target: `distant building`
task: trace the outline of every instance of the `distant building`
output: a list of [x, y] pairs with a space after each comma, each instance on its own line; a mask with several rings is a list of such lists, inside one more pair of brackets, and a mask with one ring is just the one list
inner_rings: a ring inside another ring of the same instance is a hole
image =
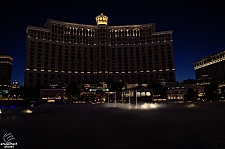
[[154, 23], [138, 25], [108, 26], [108, 17], [102, 14], [101, 14], [95, 18], [97, 25], [89, 25], [65, 22], [48, 19], [44, 28], [32, 26], [28, 26], [26, 31], [27, 35], [26, 63], [25, 78], [25, 86], [33, 86], [54, 83], [68, 84], [73, 81], [79, 83], [84, 83], [103, 82], [106, 80], [112, 80], [116, 82], [121, 81], [129, 84], [157, 82], [163, 78], [167, 82], [171, 82], [175, 81], [175, 74], [173, 48], [172, 31], [156, 31]]
[[3, 55], [2, 52], [1, 48], [0, 50], [0, 89], [7, 88], [9, 88], [11, 84], [12, 66], [13, 58], [7, 55]]
[[222, 51], [222, 52], [212, 55], [207, 56], [198, 61], [194, 63], [194, 67], [196, 78], [196, 80], [202, 79], [205, 76], [207, 76], [207, 78], [210, 78], [217, 81], [224, 81], [225, 79], [225, 51]]
[[20, 85], [17, 80], [14, 80], [12, 84], [10, 90], [9, 88], [8, 96], [8, 100], [22, 100], [22, 98], [20, 98], [20, 93], [18, 91], [20, 87]]
[[17, 80], [14, 80], [11, 87], [12, 89], [16, 89], [20, 88], [20, 85]]
[[49, 84], [51, 85], [47, 88], [40, 89], [40, 97], [39, 101], [40, 103], [53, 102], [63, 103], [65, 99], [65, 91], [66, 93], [65, 87], [59, 86], [56, 84]]
[[153, 99], [153, 89], [151, 89], [147, 87], [140, 85], [137, 86], [133, 88], [126, 89], [122, 92], [122, 96], [123, 100], [126, 100], [124, 101], [131, 103], [129, 102], [133, 102], [137, 100], [138, 101], [145, 101], [145, 102], [154, 100]]
[[184, 87], [172, 87], [168, 88], [166, 95], [167, 93], [167, 100], [170, 101], [184, 101], [184, 91], [185, 91]]

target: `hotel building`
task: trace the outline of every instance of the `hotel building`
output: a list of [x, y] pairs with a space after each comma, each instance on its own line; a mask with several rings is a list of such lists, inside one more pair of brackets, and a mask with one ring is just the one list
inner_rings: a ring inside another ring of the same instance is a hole
[[197, 80], [201, 78], [203, 77], [201, 76], [207, 76], [213, 79], [214, 80], [220, 81], [224, 81], [225, 79], [225, 51], [223, 51], [217, 54], [211, 55], [210, 55], [206, 57], [202, 58], [202, 59], [194, 63], [194, 68]]
[[78, 83], [89, 83], [103, 81], [110, 79], [116, 81], [120, 80], [126, 83], [144, 83], [157, 82], [161, 79], [165, 79], [166, 82], [171, 82], [175, 81], [175, 75], [173, 51], [172, 31], [156, 31], [154, 23], [137, 25], [109, 26], [108, 23], [108, 17], [101, 13], [96, 19], [97, 25], [89, 25], [65, 22], [48, 19], [44, 27], [28, 26], [26, 31], [27, 35], [26, 60], [25, 81], [25, 86], [33, 86], [45, 84], [49, 84], [51, 82], [57, 82], [69, 84], [72, 80]]
[[2, 52], [1, 48], [0, 50], [0, 89], [7, 88], [11, 86], [11, 80], [12, 70], [12, 66], [13, 58], [7, 55], [3, 55]]

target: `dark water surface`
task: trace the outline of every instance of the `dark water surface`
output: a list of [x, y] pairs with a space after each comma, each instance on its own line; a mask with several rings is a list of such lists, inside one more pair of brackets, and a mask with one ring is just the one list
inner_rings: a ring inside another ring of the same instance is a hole
[[[212, 103], [197, 102], [195, 103], [171, 103], [149, 104], [143, 104], [138, 106], [125, 104], [116, 103], [94, 105], [86, 104], [64, 105], [41, 105], [30, 109], [34, 112], [30, 114], [22, 112], [24, 108], [17, 108], [13, 109], [7, 108], [1, 109], [0, 120], [0, 143], [4, 143], [2, 136], [6, 133], [12, 133], [15, 139], [13, 141], [18, 143], [14, 148], [19, 149], [77, 149], [81, 148], [94, 149], [141, 149], [139, 148], [153, 149], [166, 148], [164, 149], [178, 148], [193, 149], [197, 148], [208, 149], [214, 149], [225, 148], [225, 103], [216, 102]], [[5, 146], [0, 146], [1, 149]]]

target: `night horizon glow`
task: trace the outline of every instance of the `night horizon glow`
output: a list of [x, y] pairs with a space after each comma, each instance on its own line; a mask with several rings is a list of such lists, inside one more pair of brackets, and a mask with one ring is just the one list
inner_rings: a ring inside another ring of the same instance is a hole
[[[16, 79], [22, 86], [24, 83], [24, 77], [26, 53], [26, 29], [28, 25], [38, 26], [42, 27], [48, 18], [61, 21], [85, 24], [95, 24], [95, 16], [102, 12], [109, 17], [108, 25], [144, 24], [149, 23], [156, 23], [156, 31], [173, 30], [173, 39], [174, 61], [176, 72], [176, 80], [180, 82], [189, 78], [191, 79], [195, 79], [194, 67], [193, 63], [208, 55], [218, 53], [225, 50], [225, 37], [224, 39], [225, 32], [224, 28], [225, 24], [222, 14], [225, 14], [223, 7], [225, 2], [203, 2], [205, 3], [187, 1], [177, 2], [173, 1], [155, 2], [136, 1], [124, 2], [119, 1], [119, 6], [116, 1], [107, 3], [104, 2], [96, 4], [95, 2], [53, 2], [55, 3], [35, 1], [29, 2], [10, 2], [4, 1], [2, 5], [0, 6], [3, 13], [0, 18], [6, 22], [1, 24], [0, 30], [3, 38], [0, 42], [0, 48], [2, 49], [2, 53], [14, 57], [11, 83]], [[38, 10], [32, 8], [38, 8]]]

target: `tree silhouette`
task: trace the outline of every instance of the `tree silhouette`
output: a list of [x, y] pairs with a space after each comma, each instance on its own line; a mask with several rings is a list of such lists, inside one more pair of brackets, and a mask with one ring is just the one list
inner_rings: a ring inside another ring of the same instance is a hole
[[187, 94], [185, 95], [185, 99], [188, 100], [197, 100], [198, 96], [198, 91], [193, 89], [194, 88], [188, 88], [187, 90]]
[[158, 83], [151, 82], [153, 83], [149, 83], [147, 86], [148, 88], [153, 89], [154, 94], [157, 94], [162, 96], [163, 97], [167, 96], [166, 95], [166, 92], [167, 88], [165, 88], [161, 85]]
[[112, 92], [113, 91], [116, 91], [117, 97], [116, 95], [117, 99], [121, 100], [122, 98], [122, 91], [127, 88], [126, 84], [122, 82], [114, 82], [111, 87]]
[[69, 85], [66, 89], [66, 93], [69, 98], [69, 99], [73, 99], [75, 96], [76, 98], [79, 92], [77, 85], [73, 80], [70, 85], [69, 83]]
[[205, 94], [203, 98], [204, 98], [204, 100], [208, 101], [212, 100], [210, 101], [218, 100], [219, 95], [218, 92], [218, 84], [216, 83], [210, 83], [210, 84], [205, 86], [204, 91]]

